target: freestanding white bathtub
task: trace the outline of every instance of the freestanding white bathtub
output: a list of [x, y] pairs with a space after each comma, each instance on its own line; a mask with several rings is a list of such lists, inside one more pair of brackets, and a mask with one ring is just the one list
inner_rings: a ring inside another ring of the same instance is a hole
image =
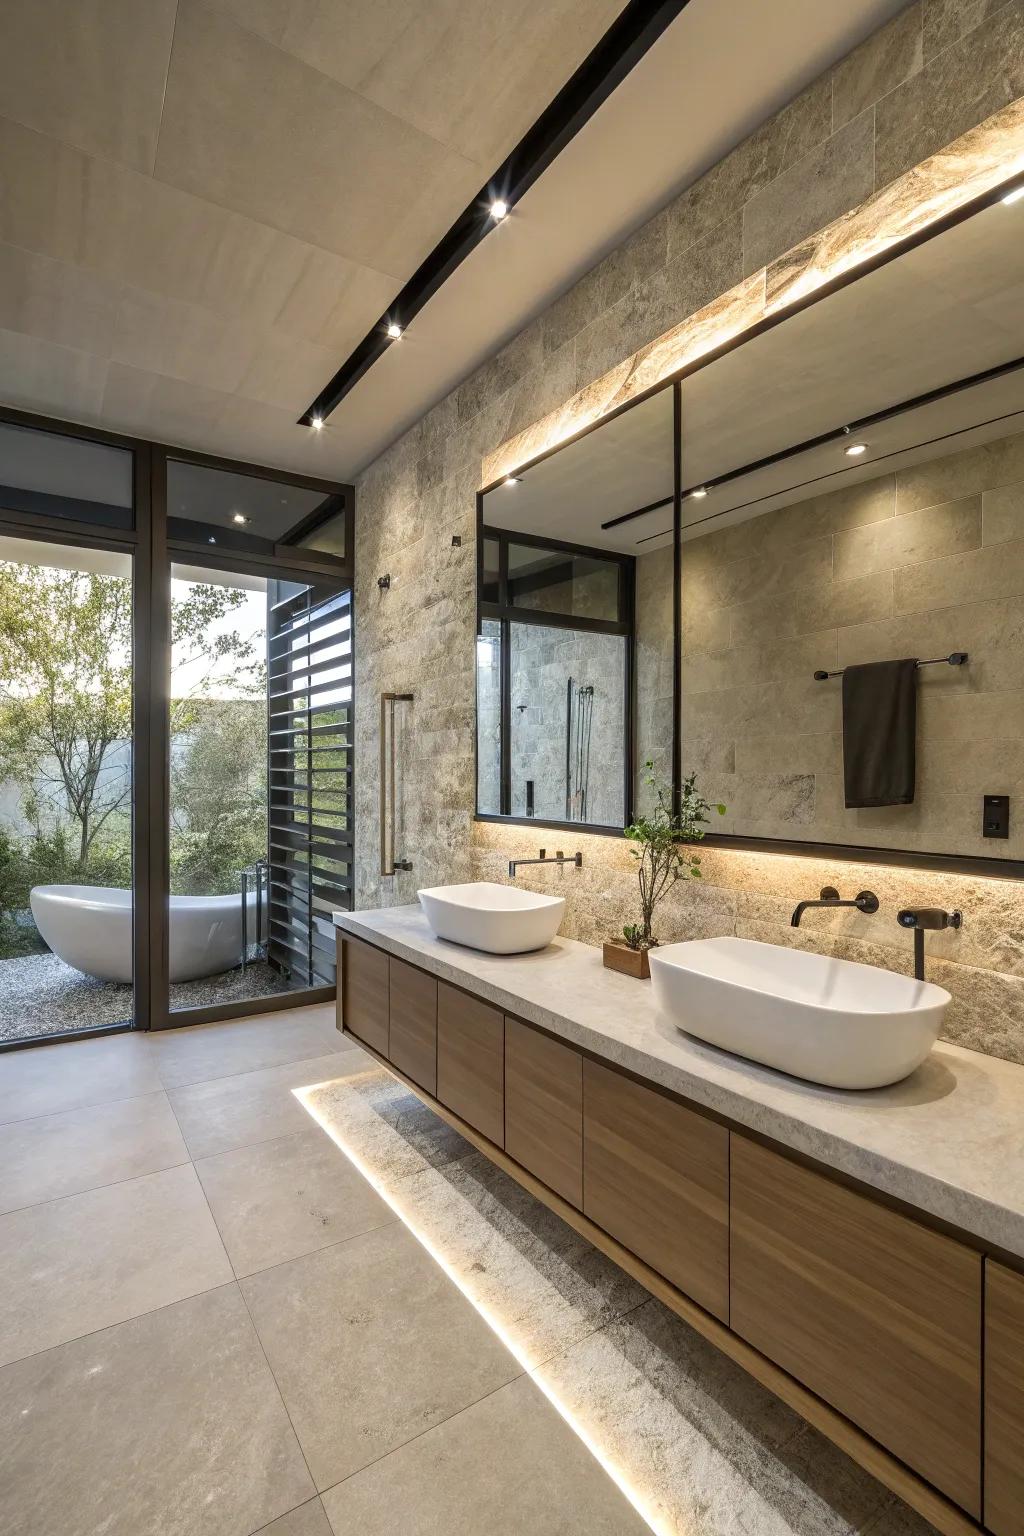
[[[110, 982], [132, 983], [133, 896], [130, 890], [76, 885], [35, 886], [29, 894], [34, 922], [47, 945], [65, 963], [94, 978]], [[176, 983], [220, 973], [237, 966], [241, 960], [241, 896], [232, 894], [211, 896], [170, 896], [169, 980]], [[255, 942], [256, 892], [248, 896], [249, 943]]]

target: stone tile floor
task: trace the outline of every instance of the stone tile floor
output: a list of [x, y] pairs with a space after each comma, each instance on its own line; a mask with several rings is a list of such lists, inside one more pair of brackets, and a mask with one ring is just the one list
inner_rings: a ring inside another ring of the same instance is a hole
[[927, 1536], [924, 1524], [476, 1152], [335, 1029], [331, 1009], [319, 1006], [145, 1037], [127, 1034], [0, 1055], [0, 1466], [5, 1536], [329, 1536], [448, 1533], [454, 1536], [641, 1536], [650, 1528], [669, 1536]]
[[[0, 1042], [41, 1037], [126, 1022], [132, 1018], [133, 991], [130, 986], [97, 980], [65, 964], [57, 955], [48, 953], [0, 959]], [[263, 961], [257, 959], [245, 968], [170, 986], [172, 1009], [204, 1006], [270, 996], [287, 990], [287, 983]]]

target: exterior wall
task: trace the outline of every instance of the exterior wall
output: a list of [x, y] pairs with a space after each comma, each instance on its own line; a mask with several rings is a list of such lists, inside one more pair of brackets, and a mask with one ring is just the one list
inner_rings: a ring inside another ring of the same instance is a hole
[[[849, 265], [872, 246], [869, 225], [879, 209], [897, 210], [903, 231], [914, 225], [906, 172], [998, 112], [1004, 124], [1002, 174], [1008, 174], [1021, 116], [1007, 105], [1024, 97], [1024, 1], [928, 0], [914, 4], [768, 122], [582, 280], [383, 454], [359, 480], [357, 533], [357, 904], [364, 907], [412, 901], [419, 886], [478, 877], [503, 879], [507, 858], [537, 852], [536, 830], [474, 823], [475, 492], [508, 453], [572, 430], [578, 406], [550, 425], [550, 417], [595, 385], [588, 409], [604, 410], [615, 392], [645, 378], [632, 356], [647, 347], [645, 366], [678, 365], [679, 348], [658, 354], [655, 337], [729, 292], [756, 293], [759, 307], [822, 257]], [[890, 920], [897, 904], [961, 906], [966, 916], [961, 933], [933, 935], [934, 975], [954, 992], [948, 1033], [963, 1042], [1024, 1061], [1024, 961], [1018, 885], [798, 858], [707, 850], [703, 882], [676, 889], [658, 925], [663, 940], [728, 932], [825, 948], [904, 967], [909, 963], [908, 937]], [[569, 899], [565, 933], [595, 942], [634, 916], [634, 873], [627, 846], [617, 839], [581, 837], [583, 871], [523, 870], [521, 880], [541, 890], [559, 878]], [[414, 871], [383, 881], [377, 875], [377, 699], [382, 688], [415, 693], [403, 739], [404, 845]], [[787, 925], [792, 904], [827, 881], [877, 890], [884, 910], [875, 917], [819, 916], [796, 932]], [[970, 185], [970, 144], [942, 163], [947, 184]], [[979, 155], [990, 170], [999, 157], [990, 135]], [[730, 313], [745, 324], [756, 310], [731, 301]], [[378, 592], [376, 577], [391, 573], [391, 591]]]

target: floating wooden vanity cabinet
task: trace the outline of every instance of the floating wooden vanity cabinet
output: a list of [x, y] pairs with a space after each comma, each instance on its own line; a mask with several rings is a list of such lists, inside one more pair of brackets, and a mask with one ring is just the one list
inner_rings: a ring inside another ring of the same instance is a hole
[[981, 1345], [982, 1259], [979, 1253], [848, 1187], [734, 1133], [731, 1148], [731, 1327], [977, 1519], [981, 1512]]
[[583, 1063], [584, 1143], [584, 1214], [716, 1317], [728, 1322], [729, 1302], [729, 1133], [726, 1127], [601, 1064], [586, 1058]]
[[341, 939], [339, 934], [338, 950], [339, 998], [339, 1014], [346, 1030], [386, 1058], [389, 1053], [389, 956], [361, 940], [350, 938]]
[[437, 1079], [437, 1000], [438, 984], [432, 976], [392, 956], [390, 963], [389, 1001], [390, 1019], [388, 1057], [397, 1068], [432, 1095], [436, 1093]]
[[583, 1162], [582, 1157], [582, 1057], [577, 1051], [510, 1017], [505, 1018], [505, 1150], [509, 1155], [577, 1209], [582, 1209]]
[[504, 1147], [504, 1018], [501, 1012], [442, 981], [438, 984], [437, 1074], [437, 1099], [499, 1147]]
[[985, 1525], [998, 1536], [1024, 1536], [1024, 1275], [990, 1260], [986, 1264], [985, 1395]]

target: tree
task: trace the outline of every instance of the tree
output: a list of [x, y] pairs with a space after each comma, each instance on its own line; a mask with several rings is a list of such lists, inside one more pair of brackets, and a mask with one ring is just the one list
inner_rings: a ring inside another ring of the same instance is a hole
[[[653, 760], [645, 762], [645, 786], [653, 793], [654, 807], [649, 815], [637, 817], [623, 832], [631, 844], [630, 852], [638, 865], [637, 872], [642, 922], [623, 927], [623, 935], [629, 948], [646, 950], [657, 945], [653, 933], [653, 915], [658, 904], [679, 879], [700, 878], [700, 858], [689, 845], [702, 840], [712, 807], [697, 788], [696, 773], [692, 773], [683, 780], [678, 812], [672, 809], [670, 789], [655, 776]], [[725, 814], [726, 806], [719, 804], [714, 807], [720, 816]]]

